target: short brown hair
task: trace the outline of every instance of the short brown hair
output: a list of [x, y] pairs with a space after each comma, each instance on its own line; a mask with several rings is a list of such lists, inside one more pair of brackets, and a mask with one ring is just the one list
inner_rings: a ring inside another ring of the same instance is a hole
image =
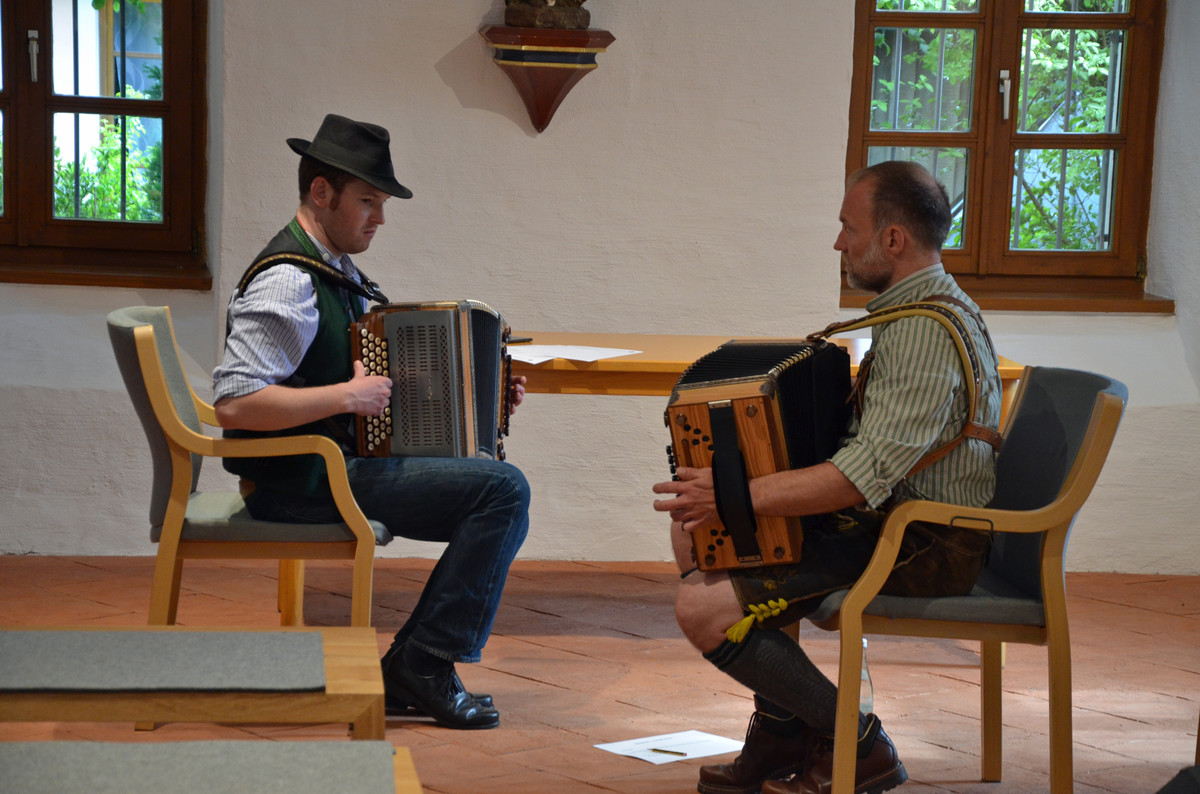
[[947, 190], [924, 167], [914, 162], [893, 160], [882, 162], [854, 172], [848, 179], [849, 186], [865, 179], [871, 179], [875, 229], [879, 230], [890, 225], [897, 225], [906, 228], [920, 244], [929, 249], [940, 251], [952, 225], [952, 217]]
[[335, 195], [339, 195], [353, 177], [347, 172], [309, 156], [301, 156], [298, 171], [298, 177], [300, 202], [304, 203], [308, 198], [312, 183], [318, 176], [326, 179], [334, 190]]

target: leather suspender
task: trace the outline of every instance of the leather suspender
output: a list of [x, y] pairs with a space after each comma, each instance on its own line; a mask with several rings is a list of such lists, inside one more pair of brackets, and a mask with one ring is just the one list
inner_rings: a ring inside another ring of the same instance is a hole
[[[984, 330], [985, 339], [994, 358], [994, 346], [980, 317], [966, 304], [953, 296], [935, 295], [923, 301], [886, 308], [853, 320], [831, 324], [823, 330], [808, 336], [809, 341], [824, 339], [835, 333], [863, 328], [913, 316], [929, 317], [940, 323], [950, 335], [960, 356], [966, 381], [968, 396], [968, 414], [963, 426], [956, 438], [924, 454], [904, 476], [910, 476], [943, 458], [968, 438], [980, 438], [998, 451], [1003, 441], [998, 429], [976, 421], [983, 378], [983, 372], [975, 346], [960, 316], [954, 310], [933, 301], [944, 301], [958, 305], [976, 320]], [[873, 353], [868, 352], [861, 363], [851, 397], [860, 416], [862, 397], [873, 359]]]

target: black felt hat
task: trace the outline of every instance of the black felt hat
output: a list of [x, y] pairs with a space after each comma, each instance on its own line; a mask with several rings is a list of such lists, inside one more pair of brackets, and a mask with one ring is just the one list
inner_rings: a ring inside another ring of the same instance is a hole
[[344, 171], [393, 196], [406, 199], [412, 197], [412, 192], [395, 179], [389, 148], [390, 137], [386, 129], [377, 125], [352, 120], [336, 114], [327, 114], [312, 142], [297, 138], [288, 138], [287, 142], [291, 149], [302, 156], [308, 156]]

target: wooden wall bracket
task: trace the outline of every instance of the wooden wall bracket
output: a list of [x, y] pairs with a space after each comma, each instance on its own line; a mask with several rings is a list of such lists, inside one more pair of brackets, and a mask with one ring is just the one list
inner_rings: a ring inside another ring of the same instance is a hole
[[482, 29], [481, 33], [493, 49], [496, 62], [512, 81], [523, 101], [535, 128], [540, 132], [546, 128], [559, 105], [572, 88], [590, 71], [597, 67], [595, 55], [604, 51], [616, 39], [608, 31], [592, 29], [572, 30], [517, 27], [494, 25]]

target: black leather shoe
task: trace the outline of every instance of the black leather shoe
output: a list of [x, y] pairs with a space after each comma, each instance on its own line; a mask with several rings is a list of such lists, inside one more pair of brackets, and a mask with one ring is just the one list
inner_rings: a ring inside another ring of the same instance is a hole
[[803, 773], [805, 761], [810, 752], [810, 745], [816, 738], [811, 729], [800, 720], [756, 696], [755, 700], [756, 710], [749, 723], [742, 751], [732, 763], [700, 766], [697, 787], [699, 794], [759, 794], [764, 781], [781, 779]]
[[[854, 794], [880, 794], [905, 782], [908, 777], [905, 769], [890, 738], [883, 732], [880, 722], [874, 714], [866, 715], [867, 726], [864, 735], [858, 739]], [[829, 794], [832, 788], [833, 749], [831, 739], [823, 739], [815, 746], [804, 774], [789, 781], [777, 781], [765, 783], [762, 788], [762, 794]]]
[[[404, 701], [393, 693], [385, 692], [385, 715], [403, 715], [409, 713], [425, 715], [424, 711], [417, 706]], [[492, 694], [468, 693], [484, 708], [494, 708]]]
[[[385, 691], [385, 715], [398, 716], [413, 713], [419, 715], [428, 716], [418, 705], [406, 701], [392, 692]], [[396, 664], [403, 664], [402, 645], [393, 645], [385, 654], [381, 661], [382, 668], [386, 672], [388, 665], [392, 663], [392, 658], [396, 657]], [[491, 694], [477, 693], [469, 693], [485, 709], [494, 709], [494, 702]]]
[[489, 729], [499, 725], [499, 715], [494, 706], [484, 706], [465, 689], [452, 663], [429, 675], [417, 675], [404, 661], [402, 652], [389, 657], [382, 666], [385, 700], [390, 697], [394, 701], [407, 704], [432, 717], [438, 724], [455, 729]]

